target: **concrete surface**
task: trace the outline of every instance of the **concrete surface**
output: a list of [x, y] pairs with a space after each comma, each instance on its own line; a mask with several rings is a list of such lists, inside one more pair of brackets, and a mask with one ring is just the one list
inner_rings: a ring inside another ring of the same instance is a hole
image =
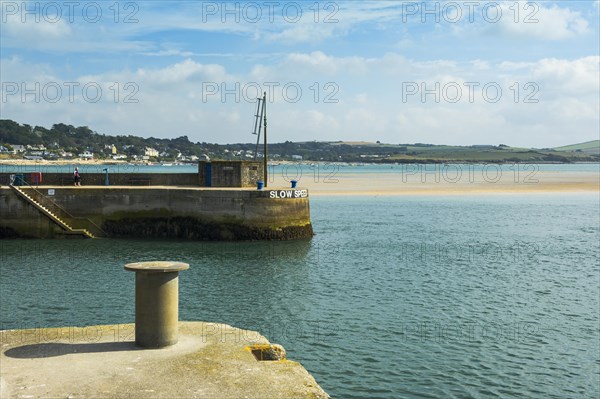
[[[139, 187], [99, 186], [63, 187], [58, 186], [39, 188], [47, 198], [68, 212], [74, 218], [85, 218], [100, 226], [107, 237], [166, 238], [201, 240], [245, 240], [310, 238], [313, 234], [310, 218], [308, 191], [300, 189], [269, 190], [243, 189], [209, 189], [182, 187]], [[22, 237], [57, 238], [63, 233], [62, 229], [7, 187], [0, 187], [0, 237], [13, 235]], [[271, 197], [271, 193], [275, 194], [286, 193], [302, 193], [306, 196], [283, 198]], [[33, 191], [24, 187], [24, 192]]]
[[274, 398], [281, 399], [303, 398], [324, 399], [329, 397], [319, 386], [311, 375], [298, 363], [290, 360], [258, 361], [252, 353], [253, 348], [264, 347], [268, 340], [256, 332], [238, 329], [224, 324], [197, 322], [179, 322], [180, 339], [178, 344], [162, 349], [141, 349], [133, 345], [134, 329], [133, 324], [84, 327], [71, 327], [0, 331], [1, 354], [0, 359], [0, 398], [7, 398], [222, 398]]

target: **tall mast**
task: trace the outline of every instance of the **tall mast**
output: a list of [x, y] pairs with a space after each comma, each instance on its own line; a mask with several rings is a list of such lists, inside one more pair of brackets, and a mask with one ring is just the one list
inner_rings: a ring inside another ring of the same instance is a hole
[[263, 166], [264, 172], [263, 170], [264, 187], [267, 187], [268, 183], [268, 167], [267, 158], [268, 160], [267, 153], [267, 124], [266, 101], [266, 91], [263, 94], [263, 106], [264, 128], [264, 149]]
[[262, 98], [257, 98], [257, 110], [255, 116], [255, 122], [254, 129], [252, 134], [257, 135], [257, 140], [254, 155], [254, 160], [256, 161], [258, 157], [258, 153], [261, 133], [262, 128], [263, 112], [264, 110], [262, 106]]

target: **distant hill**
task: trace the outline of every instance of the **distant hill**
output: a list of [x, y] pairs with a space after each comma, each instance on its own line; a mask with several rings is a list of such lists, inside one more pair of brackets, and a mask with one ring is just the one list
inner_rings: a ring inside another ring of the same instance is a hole
[[582, 143], [570, 145], [559, 147], [555, 147], [554, 150], [559, 151], [565, 151], [569, 152], [576, 151], [594, 154], [600, 154], [600, 140], [595, 140]]
[[[334, 162], [394, 163], [545, 163], [600, 162], [600, 140], [557, 148], [535, 149], [511, 147], [505, 144], [491, 145], [452, 146], [421, 143], [392, 144], [379, 142], [351, 141], [324, 142], [320, 141], [268, 143], [270, 161], [291, 160]], [[41, 156], [47, 159], [62, 158], [65, 153], [79, 154], [86, 151], [93, 154], [96, 159], [110, 159], [114, 150], [131, 160], [144, 155], [148, 147], [154, 151], [151, 161], [177, 161], [181, 156], [191, 159], [205, 155], [215, 160], [254, 160], [256, 143], [219, 144], [203, 142], [191, 142], [186, 135], [171, 139], [123, 135], [111, 136], [96, 132], [86, 126], [77, 127], [60, 123], [54, 124], [50, 129], [0, 119], [0, 159], [19, 158], [26, 156]], [[27, 152], [18, 153], [14, 150], [13, 145], [30, 146]], [[258, 158], [262, 158], [262, 145], [258, 150]], [[42, 151], [33, 149], [41, 145], [46, 148]]]

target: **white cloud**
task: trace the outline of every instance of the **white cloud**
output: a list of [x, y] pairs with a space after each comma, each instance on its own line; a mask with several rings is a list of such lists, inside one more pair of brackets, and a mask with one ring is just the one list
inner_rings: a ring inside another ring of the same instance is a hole
[[295, 53], [290, 54], [285, 60], [284, 65], [291, 68], [308, 71], [310, 73], [333, 75], [343, 71], [346, 73], [365, 73], [367, 70], [367, 66], [363, 57], [335, 57], [329, 56], [320, 51], [316, 51], [309, 54]]
[[6, 40], [10, 38], [18, 38], [23, 41], [34, 43], [47, 43], [58, 40], [63, 40], [72, 34], [71, 26], [63, 19], [52, 16], [48, 16], [45, 18], [30, 14], [23, 14], [20, 10], [25, 3], [20, 3], [12, 2], [11, 7], [16, 7], [14, 11], [7, 6], [8, 2], [2, 2], [2, 34]]
[[133, 77], [137, 80], [142, 80], [145, 82], [170, 83], [185, 83], [191, 81], [205, 80], [206, 81], [224, 81], [233, 79], [227, 75], [223, 66], [215, 64], [201, 64], [186, 58], [185, 61], [160, 69], [139, 69]]
[[165, 50], [153, 51], [147, 52], [143, 52], [142, 55], [151, 56], [163, 57], [164, 56], [176, 56], [189, 57], [194, 55], [194, 53], [188, 51], [184, 51], [173, 49], [167, 49]]
[[[391, 53], [381, 57], [336, 57], [320, 52], [295, 53], [275, 64], [253, 65], [235, 75], [221, 64], [202, 64], [189, 59], [159, 68], [148, 67], [76, 77], [81, 87], [87, 82], [98, 82], [104, 95], [96, 104], [84, 100], [79, 89], [75, 102], [21, 101], [20, 95], [9, 96], [3, 107], [3, 116], [24, 123], [48, 125], [59, 121], [79, 125], [86, 124], [98, 131], [109, 134], [122, 133], [171, 137], [187, 134], [195, 141], [248, 142], [255, 105], [241, 93], [222, 94], [221, 87], [236, 91], [253, 83], [277, 82], [273, 97], [269, 97], [268, 119], [272, 141], [299, 140], [378, 140], [396, 143], [427, 142], [453, 144], [496, 143], [525, 146], [551, 146], [569, 141], [586, 141], [597, 137], [600, 79], [598, 55], [573, 59], [546, 58], [530, 62], [496, 62], [478, 59], [462, 63], [446, 60], [419, 62]], [[29, 64], [17, 58], [2, 59], [3, 82], [58, 79], [61, 74], [46, 66]], [[292, 81], [302, 89], [302, 95], [297, 102], [286, 101], [282, 87]], [[501, 87], [502, 95], [498, 102], [487, 101], [482, 89], [487, 83]], [[124, 103], [123, 98], [132, 91], [124, 88], [126, 82], [134, 82], [140, 90], [133, 96], [140, 101], [136, 104]], [[220, 92], [208, 97], [203, 90], [206, 82], [214, 82]], [[524, 102], [532, 92], [526, 85], [535, 82], [538, 90], [533, 97], [537, 102]], [[419, 92], [403, 97], [406, 83], [415, 84]], [[422, 96], [421, 88], [434, 89], [439, 82], [438, 102], [432, 93]], [[455, 95], [448, 87], [461, 89], [461, 98], [456, 103], [448, 100]], [[464, 82], [476, 82], [473, 102], [469, 98], [469, 90]], [[114, 101], [115, 82], [120, 83], [119, 101]], [[324, 88], [329, 80], [337, 84], [337, 91]], [[327, 95], [338, 102], [325, 102]]]
[[600, 93], [600, 56], [590, 56], [571, 61], [559, 59], [542, 59], [533, 66], [532, 73], [534, 80], [551, 85], [556, 89], [571, 95], [591, 95]]
[[281, 42], [287, 45], [308, 42], [319, 42], [333, 35], [333, 27], [325, 26], [320, 27], [303, 24], [304, 25], [296, 25], [290, 28], [284, 29], [281, 31], [272, 33], [266, 35], [266, 39], [272, 41]]
[[588, 30], [588, 21], [577, 11], [573, 11], [568, 8], [562, 8], [556, 5], [546, 6], [542, 3], [538, 2], [509, 2], [501, 4], [502, 13], [504, 17], [499, 20], [498, 27], [507, 34], [514, 36], [534, 38], [546, 40], [561, 40], [576, 37], [586, 33]]

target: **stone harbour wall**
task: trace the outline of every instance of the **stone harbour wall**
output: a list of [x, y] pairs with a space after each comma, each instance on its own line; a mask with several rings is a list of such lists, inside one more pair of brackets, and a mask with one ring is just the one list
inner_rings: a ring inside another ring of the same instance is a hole
[[[198, 174], [193, 173], [109, 173], [109, 182], [110, 186], [182, 186], [199, 187], [199, 182]], [[74, 186], [74, 179], [72, 173], [42, 173], [42, 181], [37, 186]], [[81, 184], [84, 186], [104, 186], [106, 178], [105, 173], [81, 173]], [[10, 173], [0, 173], [0, 185], [8, 185], [10, 181]], [[32, 173], [23, 173], [26, 183], [36, 186], [35, 178], [32, 177]]]
[[[39, 191], [76, 218], [87, 218], [102, 228], [108, 237], [158, 238], [173, 238], [197, 240], [285, 240], [307, 238], [313, 235], [310, 214], [308, 192], [304, 190], [257, 190], [211, 189], [176, 187], [86, 187], [59, 186], [51, 188], [39, 187]], [[62, 229], [25, 200], [12, 191], [9, 187], [3, 186], [0, 190], [0, 238], [18, 237], [51, 238], [68, 236]], [[25, 192], [33, 188], [22, 187]]]

